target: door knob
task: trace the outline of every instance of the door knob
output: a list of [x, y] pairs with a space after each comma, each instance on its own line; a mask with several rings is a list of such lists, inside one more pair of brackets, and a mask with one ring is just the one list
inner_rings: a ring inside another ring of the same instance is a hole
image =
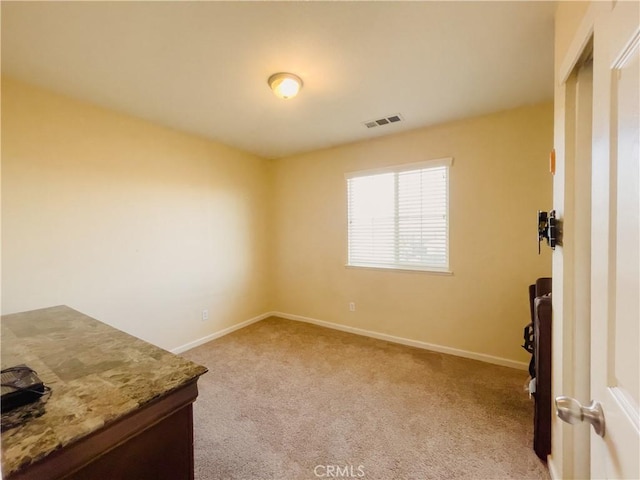
[[563, 396], [558, 396], [555, 400], [556, 411], [559, 418], [565, 422], [571, 424], [576, 424], [585, 421], [592, 425], [597, 435], [604, 437], [605, 431], [605, 422], [603, 410], [599, 402], [593, 401], [587, 406], [582, 406], [579, 401], [571, 397]]

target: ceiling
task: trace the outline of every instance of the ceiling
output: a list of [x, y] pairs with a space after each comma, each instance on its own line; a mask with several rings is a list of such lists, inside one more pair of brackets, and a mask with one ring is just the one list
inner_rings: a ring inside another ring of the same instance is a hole
[[[2, 1], [2, 73], [89, 102], [228, 144], [266, 158], [276, 158], [552, 99], [553, 89], [553, 16], [556, 3], [536, 1], [484, 2], [20, 2]], [[280, 100], [268, 89], [267, 78], [277, 71], [293, 72], [303, 78], [304, 86], [297, 98]], [[362, 123], [400, 113], [404, 120], [400, 122], [368, 129]]]

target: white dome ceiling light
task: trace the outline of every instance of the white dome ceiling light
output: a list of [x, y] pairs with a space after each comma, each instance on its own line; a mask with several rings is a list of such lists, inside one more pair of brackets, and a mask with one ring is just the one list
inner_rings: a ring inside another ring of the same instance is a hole
[[268, 80], [268, 84], [278, 98], [288, 99], [295, 97], [302, 87], [303, 83], [300, 77], [291, 73], [281, 72], [271, 75]]

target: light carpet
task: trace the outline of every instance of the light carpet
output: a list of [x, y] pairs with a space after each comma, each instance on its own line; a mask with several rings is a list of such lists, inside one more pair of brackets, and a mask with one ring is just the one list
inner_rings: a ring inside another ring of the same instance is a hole
[[298, 322], [272, 317], [184, 353], [186, 357], [210, 369], [199, 381], [200, 394], [194, 406], [195, 466], [197, 480], [359, 478], [367, 480], [418, 479], [549, 479], [546, 467], [532, 451], [533, 403], [522, 390], [527, 372], [396, 344]]

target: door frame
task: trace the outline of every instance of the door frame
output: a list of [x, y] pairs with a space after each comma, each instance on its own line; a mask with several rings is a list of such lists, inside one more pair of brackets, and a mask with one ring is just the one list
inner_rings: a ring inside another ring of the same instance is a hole
[[[593, 37], [595, 19], [599, 13], [611, 8], [610, 2], [592, 2], [586, 6], [581, 2], [560, 2], [556, 14], [556, 22], [554, 96], [554, 143], [556, 154], [556, 167], [553, 190], [553, 206], [561, 223], [562, 237], [569, 242], [556, 248], [552, 260], [553, 281], [552, 372], [552, 398], [561, 395], [573, 396], [588, 403], [589, 398], [581, 398], [590, 388], [590, 366], [581, 360], [590, 348], [590, 335], [575, 335], [583, 329], [585, 320], [580, 312], [584, 312], [584, 291], [576, 287], [575, 278], [585, 266], [575, 262], [584, 256], [572, 246], [576, 233], [576, 214], [583, 216], [586, 212], [575, 208], [574, 196], [576, 189], [581, 190], [584, 176], [576, 173], [576, 168], [580, 168], [576, 150], [576, 97], [574, 76], [576, 68], [583, 59]], [[590, 449], [583, 446], [589, 445], [589, 425], [570, 426], [561, 421], [554, 415], [552, 419], [552, 452], [547, 461], [552, 479], [573, 478], [577, 475], [583, 476], [590, 466]], [[574, 367], [576, 363], [582, 367], [578, 370]]]

